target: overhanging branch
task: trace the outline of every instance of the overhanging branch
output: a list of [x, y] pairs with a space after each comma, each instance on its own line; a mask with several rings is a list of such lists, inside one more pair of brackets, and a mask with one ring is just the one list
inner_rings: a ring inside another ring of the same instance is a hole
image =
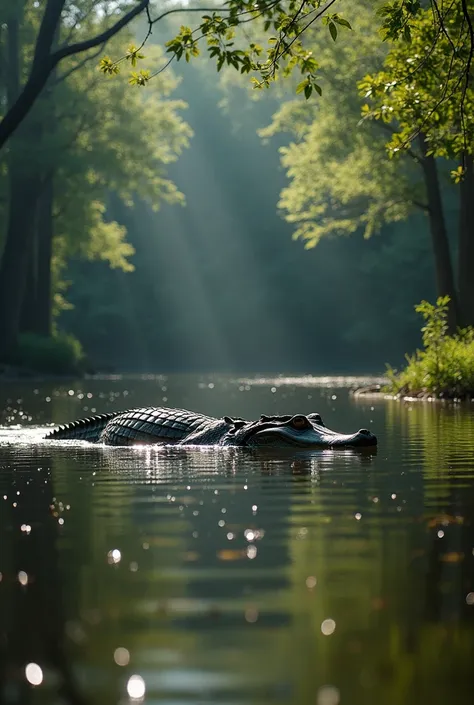
[[65, 57], [70, 56], [74, 54], [83, 52], [96, 47], [106, 42], [118, 33], [121, 29], [125, 27], [149, 5], [150, 0], [140, 0], [142, 1], [108, 29], [93, 38], [62, 47], [57, 50], [50, 56], [54, 66]]
[[60, 21], [65, 0], [48, 0], [38, 34], [30, 76], [16, 100], [0, 122], [0, 150], [26, 117], [44, 88], [52, 72], [59, 62], [66, 57], [86, 51], [104, 44], [148, 7], [150, 0], [142, 0], [133, 8], [107, 30], [88, 40], [61, 47], [51, 53], [51, 49]]

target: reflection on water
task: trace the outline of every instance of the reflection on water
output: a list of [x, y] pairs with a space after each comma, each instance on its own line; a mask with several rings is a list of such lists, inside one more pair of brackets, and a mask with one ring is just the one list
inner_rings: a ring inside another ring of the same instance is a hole
[[[104, 704], [136, 702], [194, 705], [198, 703], [328, 705], [471, 704], [474, 681], [474, 415], [469, 407], [352, 400], [343, 386], [280, 383], [212, 377], [156, 378], [145, 380], [107, 380], [33, 387], [5, 385], [0, 391], [4, 428], [0, 430], [0, 702], [10, 705], [31, 703]], [[330, 427], [346, 432], [365, 426], [376, 431], [380, 444], [376, 452], [157, 448], [101, 448], [79, 443], [47, 444], [36, 425], [70, 420], [80, 415], [151, 403], [188, 407], [208, 413], [253, 417], [263, 413], [320, 412]]]

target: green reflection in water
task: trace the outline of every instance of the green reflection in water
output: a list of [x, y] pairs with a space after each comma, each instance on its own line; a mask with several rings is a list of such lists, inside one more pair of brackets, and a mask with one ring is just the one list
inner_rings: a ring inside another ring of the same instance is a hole
[[[106, 449], [77, 446], [0, 446], [0, 498], [6, 493], [9, 501], [1, 505], [0, 612], [9, 647], [3, 650], [2, 703], [54, 703], [61, 683], [65, 703], [112, 704], [126, 701], [126, 679], [138, 672], [147, 686], [146, 702], [325, 705], [418, 704], [472, 703], [474, 640], [474, 609], [465, 598], [474, 589], [473, 474], [473, 421], [470, 409], [448, 409], [435, 405], [384, 403], [367, 412], [382, 440], [377, 453], [194, 451], [182, 449]], [[33, 691], [25, 683], [22, 659], [34, 660], [44, 668], [45, 682]], [[362, 413], [345, 400], [335, 411], [349, 428]], [[117, 646], [130, 651], [130, 663], [121, 667], [113, 661]], [[26, 569], [33, 579], [26, 590], [15, 579], [19, 569]], [[309, 390], [301, 389], [293, 404], [303, 409]], [[20, 531], [22, 523], [32, 524], [31, 534]]]

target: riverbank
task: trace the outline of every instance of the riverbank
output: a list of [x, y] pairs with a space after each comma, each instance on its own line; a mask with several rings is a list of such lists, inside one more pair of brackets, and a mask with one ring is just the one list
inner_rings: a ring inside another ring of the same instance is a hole
[[[451, 333], [448, 321], [448, 311], [449, 297], [438, 297], [435, 305], [423, 300], [415, 309], [424, 318], [424, 325], [421, 330], [422, 335], [423, 349], [416, 350], [414, 354], [406, 356], [407, 364], [404, 369], [398, 371], [388, 367], [387, 371], [388, 383], [376, 391], [397, 399], [424, 400], [472, 401], [474, 397], [474, 327], [458, 328], [455, 333]], [[373, 388], [360, 393], [373, 393]]]
[[0, 362], [0, 382], [11, 382], [29, 380], [33, 381], [60, 380], [58, 381], [74, 378], [84, 378], [89, 375], [81, 373], [66, 372], [62, 373], [51, 372], [47, 372], [27, 367], [5, 364]]
[[[0, 381], [12, 381], [28, 379], [39, 379], [48, 378], [52, 375], [41, 373], [37, 370], [25, 367], [0, 363]], [[56, 374], [51, 376], [57, 376]]]
[[380, 385], [374, 385], [353, 390], [352, 396], [356, 398], [364, 398], [374, 400], [390, 400], [408, 402], [420, 401], [429, 402], [452, 402], [456, 403], [465, 402], [474, 402], [474, 392], [468, 393], [460, 393], [455, 390], [451, 392], [442, 392], [438, 395], [432, 392], [425, 390], [413, 393], [408, 390], [400, 390], [395, 393], [387, 389]]

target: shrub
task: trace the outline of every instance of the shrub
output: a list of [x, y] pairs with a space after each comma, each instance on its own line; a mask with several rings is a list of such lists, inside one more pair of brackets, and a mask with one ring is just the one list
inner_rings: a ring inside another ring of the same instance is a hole
[[407, 367], [399, 373], [388, 367], [387, 371], [390, 382], [386, 390], [392, 393], [417, 395], [428, 393], [441, 397], [450, 397], [461, 398], [474, 396], [474, 328], [470, 327], [458, 330], [456, 335], [448, 335], [447, 317], [449, 297], [438, 297], [435, 305], [423, 301], [414, 309], [423, 316], [425, 324], [422, 329], [424, 350], [418, 350], [411, 356], [407, 356]]
[[50, 338], [28, 333], [20, 336], [17, 360], [21, 366], [37, 371], [55, 374], [72, 374], [82, 372], [84, 361], [84, 353], [80, 342], [72, 335], [61, 332], [56, 332]]

